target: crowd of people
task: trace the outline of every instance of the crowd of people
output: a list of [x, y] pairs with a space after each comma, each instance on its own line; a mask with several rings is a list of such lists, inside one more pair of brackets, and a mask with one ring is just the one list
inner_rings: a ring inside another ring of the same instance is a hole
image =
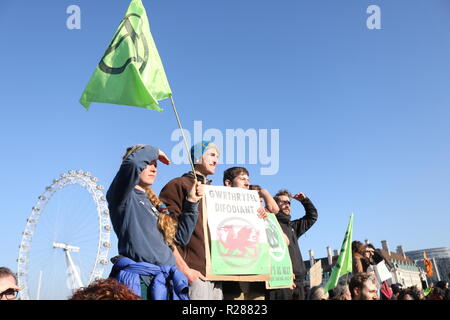
[[[215, 174], [220, 151], [212, 141], [204, 141], [191, 147], [191, 159], [194, 165], [194, 170], [173, 179], [164, 186], [158, 197], [151, 189], [156, 177], [158, 161], [168, 165], [170, 161], [160, 149], [146, 145], [140, 145], [129, 148], [123, 158], [123, 162], [106, 195], [108, 201], [112, 223], [119, 240], [119, 256], [115, 258], [113, 268], [110, 276], [127, 285], [137, 295], [145, 299], [183, 299], [202, 300], [305, 299], [304, 284], [306, 270], [298, 245], [298, 238], [312, 226], [317, 219], [317, 211], [311, 201], [302, 193], [292, 195], [286, 190], [279, 191], [273, 198], [267, 190], [259, 186], [250, 184], [250, 173], [245, 167], [233, 167], [224, 171], [222, 183], [225, 187], [257, 190], [262, 202], [257, 214], [262, 220], [269, 214], [275, 214], [283, 229], [293, 262], [294, 280], [293, 288], [266, 290], [264, 282], [211, 281], [206, 278], [206, 261], [202, 198], [205, 185], [211, 184], [211, 176]], [[306, 213], [304, 217], [290, 222], [290, 199], [298, 200], [305, 207]]]
[[348, 283], [345, 281], [339, 283], [334, 289], [327, 292], [323, 292], [323, 287], [320, 286], [312, 287], [308, 295], [308, 300], [450, 300], [450, 295], [447, 281], [441, 281], [437, 282], [427, 289], [423, 290], [416, 285], [404, 288], [402, 284], [398, 283], [394, 283], [386, 286], [378, 283], [374, 273], [363, 272], [354, 274]]
[[[118, 255], [111, 260], [113, 265], [109, 278], [96, 281], [76, 291], [70, 299], [75, 300], [98, 300], [107, 299], [130, 300], [292, 300], [354, 300], [393, 299], [404, 300], [425, 298], [425, 294], [416, 288], [402, 288], [397, 284], [378, 283], [370, 268], [384, 259], [380, 251], [369, 245], [364, 245], [358, 241], [353, 241], [353, 275], [348, 282], [340, 283], [332, 290], [325, 292], [322, 287], [305, 287], [306, 269], [298, 243], [299, 238], [312, 227], [318, 218], [318, 212], [311, 200], [303, 193], [291, 194], [287, 189], [282, 189], [272, 197], [264, 187], [250, 184], [250, 173], [245, 167], [233, 167], [223, 171], [223, 187], [240, 188], [258, 191], [261, 203], [257, 216], [265, 220], [270, 213], [275, 215], [282, 229], [292, 263], [293, 281], [292, 288], [266, 289], [264, 282], [226, 281], [212, 281], [206, 278], [206, 262], [203, 205], [204, 185], [210, 185], [218, 164], [220, 151], [212, 141], [204, 141], [191, 147], [191, 158], [195, 169], [169, 181], [157, 196], [152, 188], [158, 173], [158, 163], [169, 165], [170, 161], [163, 151], [150, 145], [138, 145], [128, 148], [123, 156], [121, 165], [106, 194], [112, 224], [118, 239]], [[0, 296], [2, 300], [14, 300], [19, 290], [15, 276], [8, 268], [0, 268]], [[431, 292], [427, 292], [426, 299], [448, 299], [448, 283], [438, 283]], [[291, 220], [291, 200], [299, 201], [306, 212], [300, 219]]]
[[332, 290], [328, 292], [324, 292], [322, 287], [318, 286], [311, 288], [308, 295], [308, 299], [313, 300], [450, 300], [450, 293], [447, 281], [438, 281], [425, 289], [416, 285], [404, 288], [401, 283], [392, 283], [391, 279], [380, 282], [377, 278], [373, 268], [381, 262], [384, 262], [389, 270], [393, 267], [381, 250], [377, 249], [370, 243], [365, 245], [359, 241], [352, 241], [352, 275], [349, 281], [345, 280], [341, 282]]

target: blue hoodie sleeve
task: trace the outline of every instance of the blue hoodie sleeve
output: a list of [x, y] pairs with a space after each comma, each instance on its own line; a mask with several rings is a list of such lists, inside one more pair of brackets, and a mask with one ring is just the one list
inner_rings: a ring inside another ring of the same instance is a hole
[[139, 176], [149, 163], [159, 158], [159, 149], [148, 145], [136, 151], [123, 161], [120, 168], [107, 192], [106, 197], [110, 207], [120, 207], [128, 197], [130, 193], [139, 182]]
[[185, 199], [183, 205], [183, 212], [178, 218], [178, 226], [176, 235], [175, 239], [179, 245], [183, 246], [187, 245], [191, 237], [197, 223], [198, 215], [198, 203], [193, 203]]

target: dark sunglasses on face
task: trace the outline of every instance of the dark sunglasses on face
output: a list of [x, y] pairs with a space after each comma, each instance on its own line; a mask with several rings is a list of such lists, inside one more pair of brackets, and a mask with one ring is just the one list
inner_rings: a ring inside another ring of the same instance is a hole
[[0, 298], [2, 298], [4, 296], [9, 300], [17, 298], [18, 290], [12, 289], [10, 288], [0, 293]]
[[282, 205], [291, 205], [291, 202], [289, 201], [279, 201], [279, 204]]

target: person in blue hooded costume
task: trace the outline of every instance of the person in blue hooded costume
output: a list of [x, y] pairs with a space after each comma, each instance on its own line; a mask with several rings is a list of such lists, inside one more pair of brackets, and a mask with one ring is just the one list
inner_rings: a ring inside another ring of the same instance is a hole
[[155, 147], [147, 145], [137, 145], [127, 149], [120, 168], [106, 194], [112, 224], [118, 239], [118, 249], [119, 255], [110, 260], [114, 263], [110, 276], [127, 285], [136, 294], [144, 299], [155, 300], [175, 299], [188, 300], [188, 279], [176, 268], [173, 248], [175, 244], [184, 245], [188, 243], [197, 222], [198, 214], [198, 203], [203, 195], [203, 185], [195, 183], [183, 203], [183, 214], [179, 219], [170, 213], [151, 188], [157, 175], [158, 160], [167, 165], [171, 162], [162, 151]]

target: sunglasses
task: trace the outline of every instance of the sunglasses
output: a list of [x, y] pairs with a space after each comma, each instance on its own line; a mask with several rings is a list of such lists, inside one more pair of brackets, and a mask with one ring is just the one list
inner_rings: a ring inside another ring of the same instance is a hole
[[0, 293], [0, 299], [4, 297], [5, 295], [6, 299], [11, 300], [16, 298], [18, 293], [18, 290], [12, 289], [10, 288]]

